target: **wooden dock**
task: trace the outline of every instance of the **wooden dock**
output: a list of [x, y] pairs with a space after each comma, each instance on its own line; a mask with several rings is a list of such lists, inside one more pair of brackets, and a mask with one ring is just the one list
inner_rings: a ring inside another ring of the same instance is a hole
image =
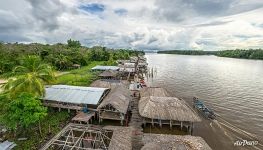
[[143, 146], [142, 138], [143, 136], [142, 119], [139, 114], [138, 106], [139, 98], [138, 94], [134, 94], [137, 96], [133, 97], [133, 98], [131, 102], [132, 111], [132, 115], [129, 125], [130, 126], [134, 128], [132, 138], [132, 149], [135, 150], [140, 150]]

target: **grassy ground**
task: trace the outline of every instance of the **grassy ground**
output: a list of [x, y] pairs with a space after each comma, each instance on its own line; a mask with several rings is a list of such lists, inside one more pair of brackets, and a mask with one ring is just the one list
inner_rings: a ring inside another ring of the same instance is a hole
[[76, 85], [77, 86], [86, 86], [90, 84], [93, 81], [97, 79], [98, 72], [91, 71], [91, 68], [97, 65], [102, 65], [106, 62], [100, 61], [98, 62], [96, 61], [91, 63], [87, 66], [85, 66], [79, 69], [75, 69], [70, 71], [65, 74], [63, 74], [57, 77], [57, 82], [56, 84]]

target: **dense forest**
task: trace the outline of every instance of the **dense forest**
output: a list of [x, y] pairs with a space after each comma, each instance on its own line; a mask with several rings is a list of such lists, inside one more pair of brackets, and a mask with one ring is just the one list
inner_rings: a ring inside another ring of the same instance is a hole
[[196, 50], [168, 50], [166, 51], [158, 51], [158, 53], [169, 54], [174, 54], [189, 55], [212, 55], [216, 52], [212, 51], [208, 51]]
[[254, 49], [244, 50], [239, 49], [235, 50], [230, 50], [218, 51], [216, 54], [217, 56], [224, 57], [238, 58], [251, 59], [259, 59], [263, 60], [263, 50], [261, 49]]
[[39, 56], [43, 62], [43, 63], [47, 63], [52, 65], [56, 70], [66, 70], [71, 69], [76, 64], [83, 66], [87, 65], [93, 61], [112, 61], [108, 63], [113, 63], [118, 59], [127, 59], [131, 56], [135, 55], [138, 53], [143, 53], [142, 51], [138, 51], [123, 49], [111, 49], [104, 47], [99, 46], [95, 46], [90, 48], [82, 46], [79, 41], [75, 41], [70, 39], [65, 45], [60, 43], [52, 45], [46, 44], [47, 45], [36, 43], [29, 44], [25, 44], [13, 43], [14, 44], [6, 43], [0, 43], [0, 74], [12, 71], [15, 66], [20, 65], [21, 60], [24, 56], [31, 55]]
[[263, 60], [263, 50], [261, 49], [250, 49], [246, 50], [242, 49], [237, 49], [235, 50], [229, 50], [215, 51], [211, 51], [193, 50], [176, 50], [162, 51], [158, 51], [158, 53], [163, 54], [173, 54], [190, 55], [215, 55], [221, 57], [241, 58], [246, 59], [259, 59]]

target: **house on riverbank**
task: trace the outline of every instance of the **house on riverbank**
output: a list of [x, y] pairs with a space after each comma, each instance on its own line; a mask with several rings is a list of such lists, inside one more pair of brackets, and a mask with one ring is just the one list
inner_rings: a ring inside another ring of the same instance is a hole
[[181, 127], [181, 129], [182, 129], [184, 125], [191, 134], [191, 132], [193, 127], [193, 123], [196, 122], [200, 122], [201, 120], [197, 114], [189, 108], [185, 101], [182, 100], [175, 97], [159, 97], [152, 96], [148, 97], [142, 97], [139, 102], [139, 112], [140, 114], [143, 118], [143, 123], [145, 126], [148, 122], [149, 123], [153, 125], [158, 124], [161, 128], [163, 124], [171, 126], [169, 127], [172, 128], [172, 126], [176, 125]]
[[129, 105], [132, 97], [131, 96], [131, 92], [125, 87], [121, 85], [118, 86], [114, 87], [113, 87], [107, 96], [106, 96], [98, 107], [99, 121], [100, 122], [101, 122], [105, 119], [112, 120], [119, 120], [121, 124], [122, 126], [125, 120], [126, 124], [128, 123], [128, 115]]
[[104, 66], [98, 65], [94, 67], [93, 66], [92, 70], [99, 71], [111, 70], [118, 71], [120, 68], [117, 66]]
[[61, 108], [70, 110], [83, 110], [83, 108], [86, 108], [90, 110], [96, 110], [97, 106], [98, 106], [109, 91], [109, 89], [108, 88], [88, 87], [77, 86], [61, 85], [50, 85], [52, 86], [48, 86], [44, 89], [46, 90], [45, 96], [41, 99], [43, 100], [43, 104], [48, 107], [54, 107], [59, 109], [60, 110]]
[[123, 86], [128, 88], [129, 82], [126, 80], [120, 80], [104, 79], [101, 79], [97, 80], [91, 83], [90, 87], [96, 87], [105, 88], [109, 88], [109, 89], [113, 88], [117, 86]]
[[99, 75], [100, 78], [103, 79], [116, 79], [116, 78], [118, 74], [118, 72], [113, 70], [106, 70], [104, 71], [100, 74]]
[[136, 70], [135, 71], [136, 65], [135, 63], [126, 62], [128, 63], [120, 64], [117, 66], [120, 67], [120, 71], [125, 72], [134, 73]]
[[182, 131], [182, 127], [186, 127], [187, 131], [192, 134], [193, 127], [193, 123], [196, 122], [200, 122], [201, 120], [197, 114], [190, 108], [184, 100], [176, 98], [177, 97], [171, 97], [171, 96], [165, 89], [157, 87], [146, 87], [148, 88], [143, 88], [140, 92], [140, 99], [139, 104], [138, 106], [140, 115], [143, 117], [143, 123], [145, 127], [147, 123], [153, 126], [157, 124], [161, 127], [164, 125], [169, 125], [171, 129], [173, 125], [174, 126], [180, 126]]

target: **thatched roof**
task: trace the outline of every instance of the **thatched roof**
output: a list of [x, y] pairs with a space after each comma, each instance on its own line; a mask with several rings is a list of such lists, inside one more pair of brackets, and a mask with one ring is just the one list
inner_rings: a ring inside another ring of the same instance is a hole
[[167, 120], [184, 121], [196, 122], [201, 121], [198, 115], [188, 106], [184, 100], [181, 100], [175, 97], [157, 97], [151, 96], [149, 97], [142, 97], [139, 102], [139, 112], [142, 117], [150, 118], [155, 119]]
[[143, 146], [141, 150], [161, 150], [162, 149], [161, 146], [156, 143], [147, 143], [147, 144]]
[[99, 77], [116, 77], [117, 75], [117, 71], [111, 70], [106, 70], [100, 74]]
[[119, 85], [121, 86], [118, 86], [114, 87], [104, 99], [98, 107], [98, 109], [100, 109], [108, 105], [110, 105], [116, 109], [120, 112], [126, 114], [129, 104], [129, 103], [131, 99], [131, 94], [129, 90], [123, 86]]
[[144, 150], [154, 150], [154, 146], [158, 147], [159, 149], [160, 150], [172, 150], [170, 149], [179, 150], [211, 150], [211, 149], [207, 143], [200, 137], [193, 136], [187, 135], [183, 136], [179, 135], [175, 135], [157, 134], [144, 134], [143, 137], [143, 143], [146, 145], [141, 149]]
[[109, 130], [113, 130], [113, 133], [110, 144], [109, 145], [108, 150], [132, 150], [132, 136], [133, 128], [129, 127], [117, 127], [107, 126], [103, 128]]
[[119, 80], [103, 79], [99, 79], [101, 80], [97, 80], [93, 82], [90, 86], [93, 87], [109, 88], [113, 88], [117, 86], [122, 86], [120, 85], [127, 87], [128, 87], [129, 83], [127, 80]]
[[147, 88], [143, 88], [140, 92], [141, 97], [157, 96], [158, 97], [170, 97], [170, 95], [164, 88], [158, 87], [145, 87]]

